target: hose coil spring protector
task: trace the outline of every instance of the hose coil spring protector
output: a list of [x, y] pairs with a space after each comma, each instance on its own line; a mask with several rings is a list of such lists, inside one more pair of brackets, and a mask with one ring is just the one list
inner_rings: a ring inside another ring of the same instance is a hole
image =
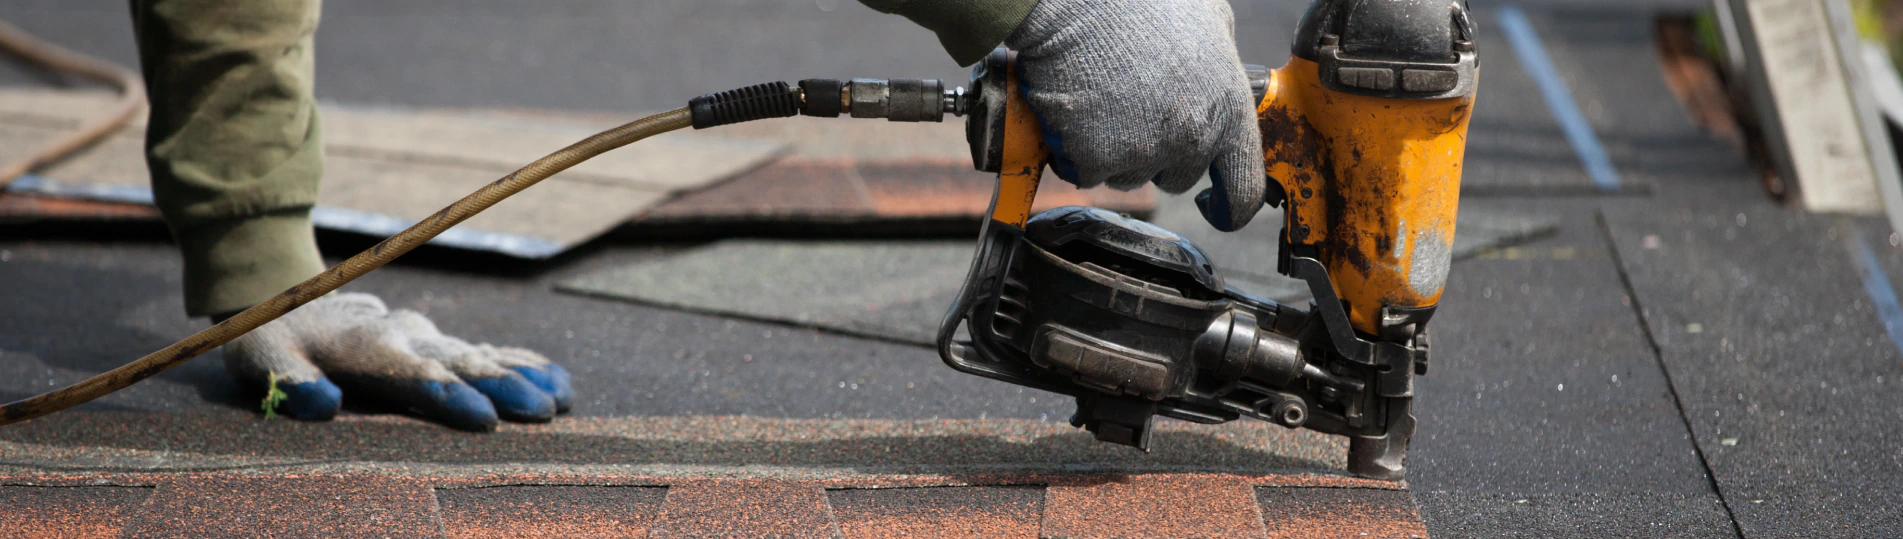
[[784, 82], [771, 82], [700, 96], [691, 100], [689, 106], [692, 116], [692, 125], [696, 130], [763, 119], [791, 117], [799, 114], [802, 106], [800, 93]]

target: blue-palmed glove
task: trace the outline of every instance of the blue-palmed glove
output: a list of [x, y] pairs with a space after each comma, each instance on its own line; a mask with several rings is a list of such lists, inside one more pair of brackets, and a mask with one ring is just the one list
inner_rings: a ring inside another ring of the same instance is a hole
[[241, 383], [264, 389], [272, 378], [285, 398], [274, 406], [277, 412], [299, 419], [324, 420], [335, 416], [344, 397], [400, 406], [427, 418], [458, 429], [480, 431], [494, 430], [500, 419], [523, 422], [545, 422], [569, 408], [572, 397], [569, 374], [539, 354], [525, 349], [469, 343], [442, 333], [424, 315], [410, 310], [389, 310], [377, 296], [359, 293], [337, 293], [320, 298], [225, 345], [224, 354], [227, 370]]
[[1230, 231], [1242, 228], [1262, 206], [1266, 177], [1252, 91], [1235, 45], [1233, 15], [1225, 0], [1040, 0], [1005, 43], [1019, 52], [1020, 77], [1027, 100], [1042, 120], [1053, 155], [1052, 170], [1060, 177], [1084, 188], [1105, 185], [1126, 191], [1153, 182], [1165, 192], [1182, 193], [1195, 185], [1207, 170], [1215, 181], [1206, 196], [1198, 199], [1204, 217], [1219, 230]]

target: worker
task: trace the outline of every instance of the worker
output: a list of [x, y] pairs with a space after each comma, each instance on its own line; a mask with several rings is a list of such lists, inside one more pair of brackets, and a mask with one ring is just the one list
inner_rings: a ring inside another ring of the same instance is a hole
[[[145, 147], [156, 201], [183, 255], [185, 307], [190, 315], [224, 320], [324, 270], [310, 217], [323, 167], [320, 118], [313, 94], [314, 50], [321, 0], [230, 1], [226, 0], [131, 0], [142, 71], [152, 102]], [[1184, 192], [1208, 171], [1215, 180], [1202, 211], [1217, 229], [1237, 230], [1260, 208], [1265, 178], [1248, 83], [1234, 44], [1232, 13], [1224, 0], [861, 0], [876, 10], [905, 16], [935, 32], [956, 62], [969, 66], [1001, 43], [1019, 51], [1026, 96], [1045, 124], [1057, 176], [1083, 187], [1103, 185], [1128, 190], [1153, 182], [1167, 192]], [[477, 344], [444, 334], [417, 311], [390, 308], [372, 294], [340, 292], [324, 296], [224, 346], [226, 368], [238, 384], [282, 394], [265, 402], [278, 413], [304, 420], [333, 418], [345, 398], [390, 403], [453, 428], [486, 432], [502, 421], [545, 422], [572, 406], [570, 374], [540, 354], [522, 348]]]

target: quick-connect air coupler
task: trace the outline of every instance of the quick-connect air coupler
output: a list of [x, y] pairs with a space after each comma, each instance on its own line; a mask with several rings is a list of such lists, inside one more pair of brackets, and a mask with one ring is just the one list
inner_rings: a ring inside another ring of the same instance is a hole
[[854, 79], [843, 82], [831, 79], [807, 79], [799, 83], [809, 107], [803, 113], [810, 116], [833, 117], [843, 113], [855, 118], [882, 118], [896, 122], [941, 122], [946, 114], [962, 115], [965, 109], [963, 88], [946, 89], [943, 83], [936, 79]]
[[846, 114], [854, 118], [882, 118], [896, 122], [942, 122], [945, 114], [962, 115], [969, 109], [967, 94], [963, 88], [946, 89], [941, 81], [933, 79], [853, 79], [846, 81], [832, 79], [809, 79], [800, 81], [796, 87], [784, 82], [771, 82], [700, 96], [690, 101], [689, 107], [694, 128], [701, 129], [762, 119], [794, 116], [835, 117]]

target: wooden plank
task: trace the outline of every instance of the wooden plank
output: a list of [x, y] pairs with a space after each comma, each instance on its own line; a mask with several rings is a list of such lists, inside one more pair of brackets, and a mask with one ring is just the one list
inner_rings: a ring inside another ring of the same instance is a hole
[[1855, 43], [1855, 38], [1843, 39], [1846, 9], [1841, 0], [1724, 0], [1743, 50], [1743, 72], [1775, 163], [1784, 177], [1795, 179], [1805, 208], [1811, 211], [1869, 214], [1883, 211], [1877, 182], [1898, 182], [1897, 165], [1858, 70], [1857, 50], [1845, 55], [1842, 45]]
[[[318, 227], [381, 236], [395, 233], [474, 190], [538, 158], [596, 132], [588, 124], [553, 120], [522, 114], [492, 114], [431, 110], [378, 110], [326, 107], [324, 113], [327, 159], [314, 217]], [[546, 258], [591, 239], [668, 199], [670, 194], [712, 185], [777, 157], [782, 143], [724, 138], [677, 132], [609, 153], [556, 176], [451, 230], [434, 243], [528, 258]], [[35, 194], [132, 202], [150, 201], [149, 175], [143, 158], [142, 119], [98, 144], [39, 172]], [[0, 89], [0, 160], [21, 158], [36, 144], [76, 128], [79, 122], [112, 99], [107, 93]]]

